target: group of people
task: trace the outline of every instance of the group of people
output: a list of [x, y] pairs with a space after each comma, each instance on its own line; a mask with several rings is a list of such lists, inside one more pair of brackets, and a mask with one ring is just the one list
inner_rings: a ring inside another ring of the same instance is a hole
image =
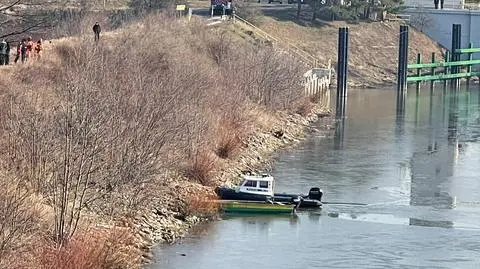
[[[42, 44], [42, 40], [40, 39], [36, 42], [33, 41], [32, 37], [27, 37], [29, 38], [22, 39], [18, 44], [16, 49], [16, 53], [14, 63], [16, 63], [20, 60], [24, 64], [29, 58], [35, 58], [39, 59], [41, 57], [41, 53], [43, 49]], [[10, 43], [4, 40], [0, 41], [0, 65], [10, 65]]]
[[[16, 63], [20, 60], [24, 64], [29, 58], [35, 58], [39, 59], [41, 57], [41, 53], [43, 49], [42, 42], [42, 38], [35, 42], [31, 37], [27, 37], [29, 38], [22, 39], [18, 44], [16, 48], [16, 53], [14, 63]], [[10, 65], [10, 49], [11, 51], [10, 43], [3, 39], [0, 42], [0, 65]], [[99, 41], [101, 29], [100, 25], [97, 21], [93, 27], [94, 37], [95, 41]]]

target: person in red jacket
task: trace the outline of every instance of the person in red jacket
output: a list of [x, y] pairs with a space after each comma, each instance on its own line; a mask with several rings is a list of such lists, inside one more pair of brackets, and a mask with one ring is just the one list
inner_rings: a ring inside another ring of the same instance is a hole
[[35, 58], [40, 59], [41, 55], [41, 52], [43, 48], [42, 47], [42, 40], [40, 40], [42, 39], [38, 40], [35, 46], [34, 50], [35, 54], [34, 53], [35, 57]]
[[32, 37], [28, 37], [26, 45], [27, 50], [26, 55], [26, 59], [30, 58], [32, 55], [34, 44], [33, 39], [32, 41]]

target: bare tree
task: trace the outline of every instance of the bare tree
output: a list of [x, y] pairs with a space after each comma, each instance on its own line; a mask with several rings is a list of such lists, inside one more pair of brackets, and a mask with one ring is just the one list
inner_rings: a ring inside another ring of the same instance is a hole
[[0, 3], [0, 38], [19, 35], [32, 32], [49, 27], [52, 23], [52, 18], [47, 14], [45, 6], [53, 4], [42, 1], [26, 0], [5, 0]]
[[427, 12], [423, 7], [421, 7], [418, 13], [411, 17], [410, 22], [411, 25], [423, 33], [425, 29], [430, 28], [434, 26], [434, 21], [433, 19]]

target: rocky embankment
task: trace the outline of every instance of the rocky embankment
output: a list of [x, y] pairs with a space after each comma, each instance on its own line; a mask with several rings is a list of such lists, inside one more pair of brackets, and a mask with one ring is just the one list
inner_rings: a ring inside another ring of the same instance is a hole
[[[305, 117], [296, 114], [292, 115], [284, 114], [278, 116], [275, 124], [268, 129], [257, 128], [245, 143], [242, 149], [234, 159], [225, 164], [222, 170], [218, 171], [211, 187], [207, 187], [187, 181], [179, 177], [168, 183], [171, 191], [165, 194], [155, 206], [136, 218], [132, 224], [137, 233], [136, 247], [142, 252], [143, 262], [149, 262], [152, 258], [151, 247], [159, 243], [172, 243], [186, 235], [191, 228], [200, 223], [215, 219], [217, 216], [198, 216], [194, 214], [188, 214], [188, 206], [184, 201], [184, 194], [191, 193], [210, 195], [214, 194], [214, 185], [235, 185], [241, 171], [267, 167], [271, 162], [275, 152], [280, 149], [295, 145], [302, 140], [307, 132], [314, 132], [328, 134], [332, 128], [329, 108], [318, 106], [313, 109], [312, 113]], [[327, 120], [317, 129], [312, 128], [311, 124], [327, 116]]]

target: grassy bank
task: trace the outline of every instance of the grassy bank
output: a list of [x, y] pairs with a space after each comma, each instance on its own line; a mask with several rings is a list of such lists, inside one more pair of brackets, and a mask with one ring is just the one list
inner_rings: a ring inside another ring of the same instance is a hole
[[[194, 224], [216, 216], [216, 208], [200, 198], [211, 197], [214, 186], [231, 181], [240, 169], [253, 169], [268, 161], [264, 158], [276, 149], [295, 141], [307, 124], [324, 112], [319, 104], [304, 98], [300, 79], [303, 72], [298, 63], [277, 53], [270, 47], [252, 44], [220, 28], [205, 28], [202, 23], [186, 25], [163, 15], [153, 15], [118, 32], [105, 34], [99, 44], [93, 44], [90, 33], [48, 43], [42, 60], [0, 70], [0, 158], [1, 170], [0, 219], [0, 268], [136, 268], [148, 259], [149, 248], [156, 242], [172, 242]], [[285, 136], [278, 138], [273, 136], [274, 131], [282, 131]]]
[[[271, 14], [263, 17], [261, 25], [262, 29], [294, 44], [319, 58], [321, 63], [327, 63], [329, 58], [336, 63], [337, 57], [338, 27], [349, 26], [349, 85], [356, 87], [380, 87], [386, 85], [391, 85], [395, 83], [398, 57], [398, 35], [400, 22], [336, 22], [318, 21], [314, 23], [310, 21], [296, 20], [293, 12], [283, 11], [278, 14]], [[411, 27], [409, 38], [409, 62], [414, 63], [418, 53], [422, 54], [424, 62], [429, 62], [432, 51], [436, 53], [439, 60], [444, 52], [435, 41]]]

